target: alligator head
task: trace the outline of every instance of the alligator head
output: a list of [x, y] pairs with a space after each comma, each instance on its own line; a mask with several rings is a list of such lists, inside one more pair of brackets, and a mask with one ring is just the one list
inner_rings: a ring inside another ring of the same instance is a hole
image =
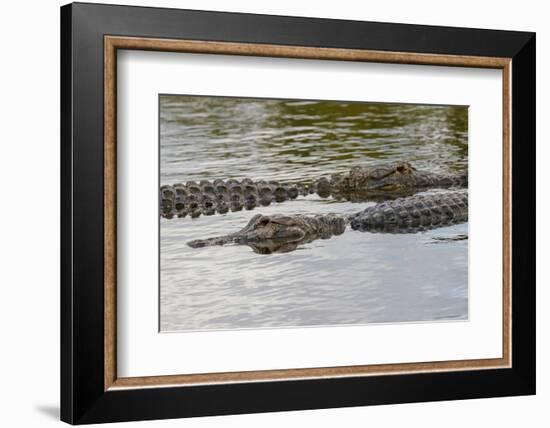
[[390, 191], [397, 190], [411, 182], [411, 178], [417, 171], [409, 162], [395, 162], [375, 165], [357, 166], [352, 167], [349, 173], [344, 177], [347, 182], [346, 184], [352, 189]]
[[344, 217], [332, 214], [310, 216], [302, 215], [268, 215], [256, 214], [244, 228], [237, 232], [223, 236], [205, 239], [201, 239], [188, 242], [189, 247], [195, 248], [218, 245], [223, 245], [232, 243], [248, 245], [256, 252], [262, 254], [270, 254], [276, 252], [285, 252], [292, 251], [302, 244], [308, 243], [318, 238], [327, 239], [334, 235], [338, 235], [344, 232], [348, 221]]
[[419, 171], [408, 162], [404, 161], [386, 163], [355, 166], [347, 173], [336, 176], [331, 179], [332, 192], [336, 197], [343, 195], [349, 200], [356, 201], [366, 200], [387, 199], [411, 195], [423, 188], [447, 188], [455, 186], [461, 187], [467, 185], [467, 173], [455, 174], [436, 173], [427, 171]]

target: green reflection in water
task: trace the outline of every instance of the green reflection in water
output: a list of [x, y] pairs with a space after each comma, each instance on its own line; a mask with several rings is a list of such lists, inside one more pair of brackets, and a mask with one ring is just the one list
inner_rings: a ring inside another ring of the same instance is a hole
[[419, 166], [437, 170], [460, 170], [467, 167], [467, 123], [468, 111], [466, 107], [324, 101], [302, 101], [183, 96], [161, 96], [161, 172], [162, 182], [186, 181], [192, 179], [238, 177], [244, 175], [258, 177], [298, 179], [318, 174], [324, 165], [324, 173], [345, 170], [354, 164], [377, 160], [409, 159]]

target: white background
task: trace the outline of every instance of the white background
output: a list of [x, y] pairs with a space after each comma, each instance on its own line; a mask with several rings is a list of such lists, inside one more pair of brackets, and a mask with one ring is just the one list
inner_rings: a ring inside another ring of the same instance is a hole
[[[118, 374], [122, 377], [294, 368], [493, 358], [502, 357], [502, 258], [483, 259], [486, 254], [500, 254], [502, 246], [502, 163], [486, 168], [486, 159], [502, 159], [502, 70], [386, 64], [202, 55], [160, 52], [124, 51], [119, 53], [117, 75], [119, 84], [117, 97], [118, 143], [118, 256], [117, 260], [118, 324]], [[156, 204], [144, 207], [143, 200], [156, 200], [158, 189], [158, 93], [293, 98], [468, 105], [469, 155], [469, 321], [412, 323], [306, 328], [262, 329], [158, 334], [158, 213]], [[218, 79], [221, 69], [224, 79]], [[339, 82], [329, 86], [324, 82]]]
[[[0, 314], [2, 330], [0, 365], [2, 376], [0, 424], [10, 427], [41, 427], [58, 425], [59, 367], [59, 54], [59, 0], [4, 2], [0, 16], [3, 46], [0, 74], [2, 153], [0, 157], [0, 185], [4, 203], [0, 212], [0, 234], [2, 254]], [[550, 171], [543, 160], [550, 158], [548, 118], [550, 114], [548, 79], [540, 78], [538, 84], [537, 108], [538, 172], [538, 243], [537, 337], [538, 343], [538, 396], [344, 409], [337, 409], [152, 422], [132, 423], [123, 426], [194, 427], [228, 427], [333, 426], [360, 427], [369, 426], [447, 427], [492, 426], [507, 427], [548, 425], [548, 406], [550, 402], [550, 334], [548, 309], [550, 270], [548, 263], [550, 252], [544, 242], [550, 239], [548, 199], [543, 199], [550, 179]], [[465, 0], [446, 4], [439, 1], [416, 1], [358, 2], [353, 0], [300, 2], [294, 0], [256, 1], [221, 0], [157, 1], [125, 1], [134, 4], [380, 21], [537, 31], [538, 77], [549, 75], [550, 30], [547, 20], [549, 15], [542, 1], [526, 0], [521, 2]], [[32, 200], [34, 209], [25, 209]]]

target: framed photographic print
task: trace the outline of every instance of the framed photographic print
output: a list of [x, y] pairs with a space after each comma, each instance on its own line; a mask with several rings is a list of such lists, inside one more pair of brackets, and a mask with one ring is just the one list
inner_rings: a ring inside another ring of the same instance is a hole
[[62, 194], [61, 385], [62, 420], [75, 424], [535, 394], [535, 37], [533, 33], [75, 3], [61, 8], [61, 190]]

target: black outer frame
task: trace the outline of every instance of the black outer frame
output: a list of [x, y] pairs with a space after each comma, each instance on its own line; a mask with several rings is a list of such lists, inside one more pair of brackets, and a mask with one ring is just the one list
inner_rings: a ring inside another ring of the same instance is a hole
[[[61, 420], [76, 424], [354, 406], [535, 394], [535, 37], [533, 33], [260, 15], [75, 3], [61, 7]], [[503, 57], [512, 58], [512, 243], [512, 368], [327, 379], [319, 379], [104, 391], [103, 196], [103, 35], [111, 35], [361, 49], [422, 53]]]

